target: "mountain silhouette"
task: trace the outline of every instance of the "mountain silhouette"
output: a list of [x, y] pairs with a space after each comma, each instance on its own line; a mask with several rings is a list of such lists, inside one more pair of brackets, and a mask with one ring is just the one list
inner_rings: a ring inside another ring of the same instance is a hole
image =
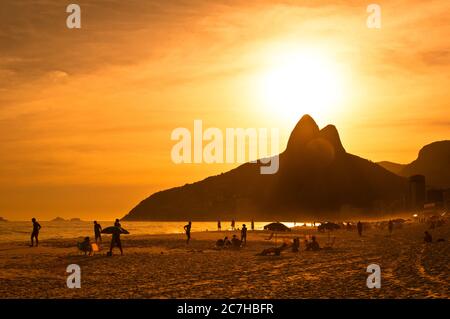
[[387, 161], [379, 162], [378, 164], [390, 171], [398, 175], [406, 177], [418, 174], [425, 176], [427, 185], [439, 188], [450, 188], [450, 140], [440, 141], [434, 142], [423, 147], [419, 152], [417, 159], [408, 164], [399, 164]]
[[201, 220], [232, 219], [243, 220], [248, 219], [271, 220], [297, 220], [308, 217], [312, 218], [341, 217], [360, 215], [375, 215], [380, 213], [380, 207], [390, 210], [401, 209], [407, 191], [407, 180], [391, 172], [372, 162], [346, 152], [342, 144], [336, 127], [330, 124], [321, 130], [311, 116], [305, 114], [297, 124], [291, 134], [285, 151], [279, 155], [279, 171], [271, 175], [260, 174], [260, 163], [246, 163], [230, 171], [193, 183], [155, 193], [137, 205], [123, 219], [128, 220], [182, 220], [186, 219]]

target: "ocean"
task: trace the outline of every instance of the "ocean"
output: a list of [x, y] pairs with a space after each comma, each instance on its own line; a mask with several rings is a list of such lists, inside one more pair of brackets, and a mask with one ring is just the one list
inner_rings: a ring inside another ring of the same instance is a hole
[[[93, 223], [85, 221], [39, 221], [42, 227], [39, 236], [39, 240], [54, 239], [60, 239], [84, 237], [87, 236], [94, 237], [93, 228]], [[185, 221], [171, 221], [131, 222], [121, 221], [122, 227], [128, 230], [133, 235], [160, 234], [169, 234], [184, 233], [183, 227], [188, 223]], [[6, 222], [0, 222], [0, 242], [23, 241], [28, 241], [30, 238], [32, 227], [31, 221], [10, 221]], [[191, 232], [208, 231], [217, 231], [217, 221], [205, 222], [199, 222], [193, 221]], [[236, 228], [242, 228], [242, 224], [246, 224], [247, 228], [250, 230], [251, 221], [236, 221]], [[271, 222], [255, 222], [255, 230], [262, 230], [264, 226]], [[231, 221], [222, 221], [222, 230], [231, 230]], [[113, 225], [114, 221], [98, 221], [103, 228]], [[286, 226], [291, 227], [295, 224], [291, 222], [283, 222]], [[300, 227], [303, 223], [297, 223]]]

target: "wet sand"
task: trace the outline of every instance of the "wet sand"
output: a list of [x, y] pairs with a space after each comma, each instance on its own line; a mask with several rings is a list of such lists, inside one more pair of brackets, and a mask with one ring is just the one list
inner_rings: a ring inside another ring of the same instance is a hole
[[[353, 231], [340, 230], [330, 233], [337, 238], [333, 249], [313, 252], [303, 250], [299, 253], [285, 251], [279, 256], [256, 256], [262, 249], [280, 245], [284, 237], [290, 238], [310, 234], [316, 235], [321, 246], [327, 241], [328, 235], [309, 229], [277, 236], [277, 242], [266, 240], [270, 233], [259, 231], [249, 232], [247, 246], [238, 251], [214, 249], [215, 241], [227, 235], [231, 238], [232, 232], [209, 232], [193, 233], [191, 243], [186, 247], [184, 234], [170, 235], [122, 236], [125, 255], [121, 257], [117, 248], [113, 257], [107, 257], [106, 252], [110, 237], [104, 236], [104, 249], [93, 256], [84, 256], [77, 251], [76, 242], [81, 239], [46, 240], [37, 248], [29, 248], [26, 241], [0, 245], [0, 298], [449, 298], [450, 258], [450, 228], [448, 224], [431, 231], [434, 241], [438, 238], [445, 238], [446, 242], [423, 244], [423, 235], [426, 225], [412, 224], [395, 231], [390, 237], [386, 230], [367, 230], [361, 238]], [[66, 285], [66, 267], [70, 264], [78, 264], [81, 268], [81, 289], [69, 289]], [[373, 263], [381, 265], [381, 289], [370, 289], [366, 287], [367, 266]]]

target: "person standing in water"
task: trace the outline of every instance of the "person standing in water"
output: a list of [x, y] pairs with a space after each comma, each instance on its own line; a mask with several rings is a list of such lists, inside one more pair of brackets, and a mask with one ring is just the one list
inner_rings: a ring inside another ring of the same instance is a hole
[[98, 243], [98, 241], [102, 242], [101, 234], [102, 228], [100, 224], [95, 221], [94, 222], [94, 230], [95, 238], [95, 242]]
[[235, 230], [235, 222], [234, 218], [231, 222], [231, 229], [234, 230]]
[[217, 227], [218, 227], [218, 231], [221, 231], [221, 222], [222, 221], [218, 220]]
[[190, 244], [189, 243], [191, 236], [190, 237], [192, 223], [190, 220], [187, 225], [184, 226], [184, 229], [186, 234], [187, 240], [186, 239], [186, 244]]
[[34, 245], [34, 238], [36, 241], [36, 248], [38, 245], [38, 238], [39, 232], [42, 227], [41, 226], [36, 220], [35, 218], [32, 218], [33, 228], [31, 236], [31, 243], [30, 247], [33, 247]]
[[363, 226], [361, 222], [359, 220], [357, 224], [357, 229], [359, 236], [362, 236]]
[[245, 224], [242, 225], [241, 236], [241, 240], [242, 244], [246, 244], [247, 228]]
[[254, 225], [255, 227], [254, 223], [254, 220], [251, 220], [251, 230], [254, 231]]

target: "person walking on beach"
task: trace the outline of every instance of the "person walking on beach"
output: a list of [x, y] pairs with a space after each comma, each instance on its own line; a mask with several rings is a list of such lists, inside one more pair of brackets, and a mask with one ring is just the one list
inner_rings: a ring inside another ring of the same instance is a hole
[[191, 237], [190, 232], [191, 234], [191, 229], [192, 223], [190, 220], [187, 225], [184, 226], [184, 229], [186, 234], [187, 240], [186, 239], [186, 244], [190, 244], [189, 243]]
[[251, 220], [251, 230], [254, 231], [254, 225], [255, 227], [254, 223], [254, 220]]
[[218, 227], [218, 231], [221, 231], [221, 222], [222, 221], [218, 220], [217, 227]]
[[95, 221], [94, 222], [94, 230], [95, 238], [95, 242], [98, 243], [98, 241], [102, 242], [101, 234], [102, 228], [100, 224]]
[[231, 222], [231, 229], [234, 230], [235, 230], [235, 222], [234, 218]]
[[393, 224], [392, 220], [389, 220], [388, 225], [389, 234], [391, 235], [393, 230]]
[[[115, 245], [116, 246], [120, 249], [121, 255], [123, 255], [123, 251], [120, 238], [121, 230], [118, 228], [112, 233], [112, 239], [111, 241], [109, 255], [112, 256], [112, 251]], [[120, 227], [121, 226], [117, 226], [115, 227]]]
[[35, 218], [32, 218], [33, 228], [31, 236], [31, 243], [30, 247], [33, 247], [34, 245], [34, 238], [36, 241], [36, 248], [38, 245], [38, 238], [39, 232], [42, 227], [41, 226], [36, 220]]
[[241, 236], [241, 240], [242, 244], [246, 245], [247, 229], [246, 225], [244, 224], [242, 225]]
[[359, 221], [358, 220], [357, 227], [357, 228], [359, 236], [362, 236], [363, 226], [361, 222]]

